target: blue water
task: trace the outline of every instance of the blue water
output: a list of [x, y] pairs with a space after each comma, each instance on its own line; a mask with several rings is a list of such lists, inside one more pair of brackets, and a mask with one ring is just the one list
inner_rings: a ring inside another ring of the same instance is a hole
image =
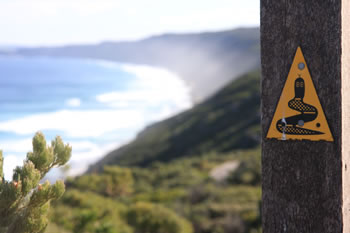
[[33, 59], [15, 58], [0, 58], [0, 107], [2, 111], [0, 119], [5, 119], [35, 112], [46, 112], [55, 110], [61, 106], [66, 99], [79, 97], [84, 102], [90, 105], [83, 105], [79, 108], [90, 108], [92, 104], [96, 104], [93, 98], [95, 95], [107, 92], [125, 89], [126, 84], [132, 80], [134, 76], [119, 69], [118, 66], [109, 68], [96, 63], [79, 60], [37, 58]]
[[[34, 133], [39, 130], [43, 132], [49, 140], [58, 135], [73, 145], [73, 157], [71, 163], [72, 167], [79, 173], [90, 163], [95, 161], [108, 151], [132, 139], [139, 130], [150, 122], [161, 119], [161, 114], [165, 117], [189, 107], [189, 96], [185, 85], [180, 81], [176, 81], [173, 76], [163, 72], [156, 77], [158, 73], [154, 70], [151, 70], [149, 77], [153, 81], [148, 83], [146, 78], [141, 82], [137, 74], [124, 68], [123, 64], [105, 63], [91, 60], [40, 58], [0, 57], [0, 148], [4, 149], [6, 173], [8, 180], [12, 168], [23, 160], [27, 151], [31, 150], [30, 140]], [[109, 93], [118, 93], [114, 96], [102, 96]], [[135, 66], [133, 70], [139, 70]], [[173, 93], [171, 96], [166, 93]]]
[[[126, 73], [117, 65], [108, 67], [92, 61], [68, 59], [29, 58], [16, 58], [0, 57], [0, 106], [1, 112], [0, 117], [0, 121], [18, 118], [36, 113], [46, 113], [55, 111], [61, 109], [104, 109], [109, 107], [102, 105], [96, 101], [95, 96], [107, 92], [122, 90], [126, 89], [128, 84], [136, 78], [133, 74]], [[64, 103], [71, 98], [79, 98], [82, 104], [77, 107], [71, 107]], [[0, 132], [0, 139], [20, 138], [19, 136], [9, 132]], [[60, 133], [42, 130], [49, 139]]]

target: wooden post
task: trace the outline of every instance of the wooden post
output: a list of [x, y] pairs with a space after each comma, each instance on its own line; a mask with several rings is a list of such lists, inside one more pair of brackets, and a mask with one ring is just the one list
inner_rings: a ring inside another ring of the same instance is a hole
[[[262, 103], [262, 170], [263, 200], [262, 204], [263, 224], [263, 232], [268, 233], [350, 233], [350, 227], [350, 90], [350, 0], [261, 0], [261, 21]], [[308, 68], [334, 140], [333, 142], [323, 141], [267, 139], [267, 134], [288, 75], [298, 46], [302, 49]]]

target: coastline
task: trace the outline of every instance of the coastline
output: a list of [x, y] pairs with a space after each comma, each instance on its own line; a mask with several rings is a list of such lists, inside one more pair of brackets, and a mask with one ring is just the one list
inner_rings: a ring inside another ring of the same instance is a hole
[[[78, 60], [103, 66], [107, 69], [119, 69], [134, 76], [134, 80], [129, 83], [126, 90], [102, 93], [95, 96], [96, 102], [107, 109], [103, 110], [80, 109], [80, 105], [85, 105], [84, 101], [77, 97], [66, 101], [70, 106], [65, 106], [48, 113], [33, 114], [16, 119], [9, 119], [5, 121], [0, 121], [0, 133], [13, 133], [19, 139], [0, 139], [0, 147], [4, 147], [5, 162], [7, 169], [6, 179], [10, 179], [10, 167], [15, 168], [25, 157], [25, 153], [31, 150], [30, 139], [36, 131], [58, 131], [57, 135], [63, 133], [64, 140], [71, 143], [73, 147], [72, 168], [72, 175], [80, 174], [86, 170], [90, 164], [100, 159], [109, 152], [130, 141], [144, 128], [148, 125], [176, 114], [191, 107], [193, 103], [190, 97], [190, 89], [181, 78], [166, 69], [144, 65], [138, 65], [90, 59], [77, 59], [67, 58], [71, 60]], [[21, 149], [14, 152], [14, 148], [6, 145], [14, 145], [22, 140]], [[40, 56], [35, 59], [49, 59], [53, 62], [56, 58]], [[117, 130], [121, 132], [129, 131], [122, 140]], [[85, 126], [88, 128], [84, 130], [89, 136], [77, 131]], [[101, 143], [103, 136], [111, 143]], [[72, 121], [65, 126], [59, 121]], [[26, 55], [19, 59], [31, 61]], [[64, 58], [59, 58], [62, 62], [68, 61]], [[142, 110], [136, 110], [139, 106]]]

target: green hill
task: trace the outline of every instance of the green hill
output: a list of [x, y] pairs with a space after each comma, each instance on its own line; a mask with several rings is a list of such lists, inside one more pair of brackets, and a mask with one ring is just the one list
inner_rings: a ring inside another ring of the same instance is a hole
[[218, 152], [222, 153], [231, 151], [237, 149], [242, 149], [253, 148], [260, 143], [260, 116], [259, 112], [260, 98], [259, 88], [260, 84], [259, 79], [259, 71], [255, 71], [242, 76], [228, 85], [212, 97], [191, 109], [173, 117], [150, 126], [141, 132], [134, 141], [110, 153], [97, 163], [90, 167], [89, 171], [101, 171], [104, 165], [112, 165], [116, 164], [124, 166], [146, 166], [156, 161], [164, 162], [168, 162], [178, 158], [193, 155], [197, 156], [211, 152]]
[[67, 181], [67, 191], [59, 202], [53, 203], [54, 207], [50, 218], [51, 222], [46, 233], [73, 232], [100, 233], [135, 233], [139, 232], [160, 233], [261, 233], [261, 176], [260, 153], [259, 74], [259, 70], [242, 76], [202, 103], [189, 110], [171, 118], [148, 127], [131, 143], [112, 152], [90, 169], [99, 173], [88, 173]]

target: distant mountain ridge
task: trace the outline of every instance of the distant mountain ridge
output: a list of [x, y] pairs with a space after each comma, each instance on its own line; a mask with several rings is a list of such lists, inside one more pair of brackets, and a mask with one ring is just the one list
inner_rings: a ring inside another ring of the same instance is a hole
[[166, 68], [174, 72], [184, 79], [191, 88], [193, 97], [195, 101], [201, 101], [214, 93], [234, 78], [251, 70], [256, 69], [260, 66], [260, 57], [259, 53], [260, 47], [260, 35], [259, 28], [241, 28], [239, 29], [216, 32], [197, 33], [187, 34], [166, 34], [147, 38], [142, 40], [127, 42], [106, 42], [94, 45], [77, 45], [57, 47], [23, 48], [18, 48], [14, 54], [28, 56], [44, 56], [100, 59], [125, 63], [142, 64]]
[[155, 162], [168, 162], [182, 157], [197, 156], [213, 152], [224, 153], [240, 149], [254, 148], [260, 144], [260, 72], [258, 70], [244, 75], [233, 81], [213, 96], [202, 103], [180, 114], [160, 122], [153, 124], [138, 134], [137, 138], [130, 143], [111, 152], [95, 164], [89, 167], [89, 172], [97, 172], [101, 171], [105, 165], [140, 166], [146, 167]]

